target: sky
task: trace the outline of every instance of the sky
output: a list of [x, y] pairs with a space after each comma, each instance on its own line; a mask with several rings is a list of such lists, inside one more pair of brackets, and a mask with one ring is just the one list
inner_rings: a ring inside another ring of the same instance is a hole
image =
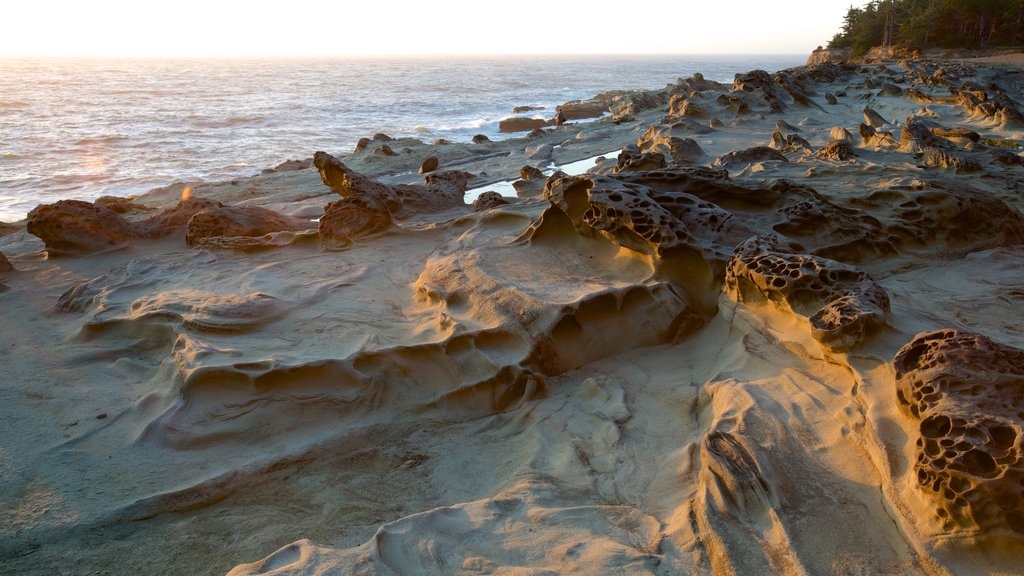
[[532, 0], [419, 0], [240, 1], [232, 0], [17, 0], [4, 3], [0, 25], [0, 57], [285, 57], [308, 56], [548, 54], [696, 54], [805, 53], [827, 42], [839, 28], [852, 0], [646, 0], [631, 2]]

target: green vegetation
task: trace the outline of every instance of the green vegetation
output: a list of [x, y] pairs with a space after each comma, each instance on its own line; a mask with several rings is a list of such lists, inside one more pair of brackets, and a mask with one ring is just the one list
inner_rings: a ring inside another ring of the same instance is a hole
[[996, 46], [1024, 46], [1024, 0], [872, 0], [861, 8], [850, 7], [845, 17], [841, 32], [836, 34], [828, 44], [828, 48], [852, 48], [855, 57], [861, 55], [873, 46], [898, 46], [912, 48], [978, 48]]

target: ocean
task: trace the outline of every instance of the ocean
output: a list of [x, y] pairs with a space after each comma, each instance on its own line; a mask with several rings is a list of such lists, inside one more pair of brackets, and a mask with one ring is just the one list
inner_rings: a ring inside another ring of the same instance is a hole
[[91, 200], [102, 195], [134, 195], [178, 181], [217, 181], [255, 174], [288, 159], [309, 158], [316, 149], [339, 154], [350, 152], [359, 138], [382, 132], [395, 136], [466, 141], [478, 133], [500, 140], [497, 123], [517, 106], [540, 106], [544, 109], [524, 114], [551, 117], [557, 104], [614, 89], [656, 89], [699, 71], [712, 80], [731, 81], [736, 73], [758, 68], [771, 71], [803, 64], [807, 55], [496, 57], [458, 58], [251, 60], [84, 60], [64, 59], [0, 60], [0, 221], [17, 221], [36, 205], [67, 198]]

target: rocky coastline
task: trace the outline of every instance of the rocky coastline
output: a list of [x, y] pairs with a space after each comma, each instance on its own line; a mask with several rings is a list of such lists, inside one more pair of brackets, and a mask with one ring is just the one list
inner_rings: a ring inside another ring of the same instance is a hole
[[999, 63], [907, 58], [860, 64], [824, 50], [803, 66], [772, 73], [754, 70], [721, 84], [694, 74], [658, 90], [613, 91], [507, 122], [508, 140], [430, 143], [380, 134], [362, 139], [350, 155], [319, 151], [248, 178], [208, 184], [173, 184], [136, 197], [41, 204], [22, 223], [0, 224], [0, 363], [7, 375], [0, 417], [13, 432], [4, 441], [0, 570], [6, 573], [455, 574], [1002, 574], [1019, 572], [1024, 539], [1024, 72]]

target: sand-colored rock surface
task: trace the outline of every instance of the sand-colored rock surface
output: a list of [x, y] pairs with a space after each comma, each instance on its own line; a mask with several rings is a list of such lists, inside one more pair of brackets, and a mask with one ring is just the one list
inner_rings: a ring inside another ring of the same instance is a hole
[[136, 198], [45, 205], [0, 237], [0, 250], [13, 266], [0, 283], [0, 422], [0, 572], [12, 574], [838, 574], [1019, 574], [1024, 553], [1024, 317], [1024, 168], [1021, 155], [1024, 78], [1018, 70], [971, 63], [905, 61], [879, 65], [816, 64], [771, 74], [755, 70], [723, 85], [696, 75], [655, 91], [616, 91], [559, 108], [570, 122], [506, 140], [435, 144], [376, 135], [345, 156], [316, 151], [310, 170], [302, 163], [232, 182], [167, 186]]

